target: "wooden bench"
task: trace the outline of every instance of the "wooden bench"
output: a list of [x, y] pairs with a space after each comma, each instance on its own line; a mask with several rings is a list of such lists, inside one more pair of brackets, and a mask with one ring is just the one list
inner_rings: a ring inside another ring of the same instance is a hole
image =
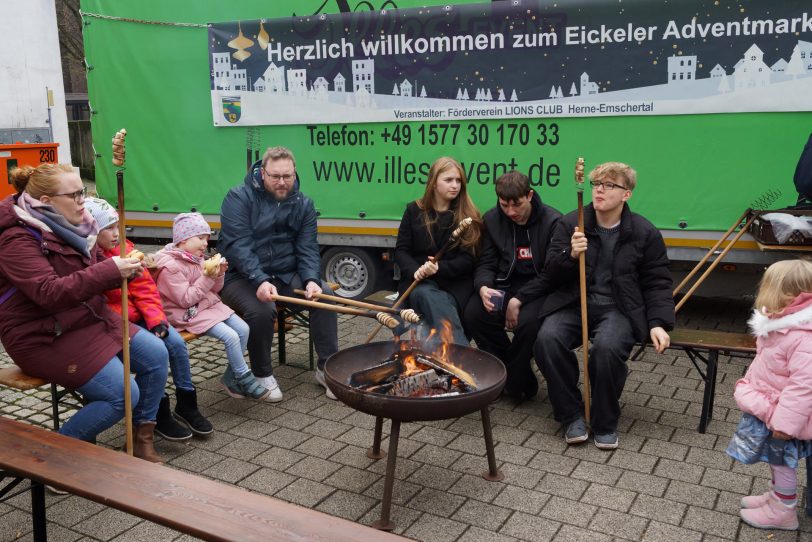
[[272, 541], [315, 541], [384, 542], [405, 540], [398, 536], [216, 481], [149, 462], [6, 418], [0, 418], [0, 471], [15, 478], [11, 483], [16, 485], [21, 478], [32, 481], [32, 518], [34, 525], [34, 541], [46, 541], [46, 516], [43, 485], [48, 485], [143, 518], [183, 533], [209, 541], [267, 542]]
[[84, 405], [84, 400], [78, 392], [59, 388], [56, 384], [47, 382], [47, 380], [25, 374], [18, 366], [10, 366], [10, 367], [0, 368], [0, 385], [24, 391], [38, 388], [46, 385], [50, 385], [52, 414], [52, 424], [55, 432], [59, 430], [59, 405], [65, 396], [72, 396], [77, 402], [78, 406]]
[[[679, 328], [670, 332], [671, 340], [670, 348], [678, 348], [684, 350], [704, 381], [703, 401], [698, 432], [705, 433], [708, 423], [712, 419], [718, 361], [719, 354], [732, 355], [730, 354], [755, 355], [756, 351], [756, 339], [751, 335], [743, 333], [735, 333], [710, 330], [692, 330]], [[704, 365], [704, 369], [700, 366], [700, 362]]]

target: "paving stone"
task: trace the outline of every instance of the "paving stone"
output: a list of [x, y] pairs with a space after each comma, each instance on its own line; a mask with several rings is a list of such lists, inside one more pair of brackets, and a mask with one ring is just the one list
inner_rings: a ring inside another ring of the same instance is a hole
[[712, 468], [706, 468], [704, 475], [701, 481], [701, 485], [741, 494], [748, 494], [753, 484], [753, 477], [734, 473], [725, 470], [721, 470]]
[[[594, 444], [591, 435], [590, 439], [584, 443], [575, 445], [568, 446], [564, 452], [565, 456], [576, 458], [583, 461], [594, 463], [606, 463], [611, 457], [614, 452], [605, 450], [598, 449]], [[624, 434], [619, 435], [619, 441], [623, 440]]]
[[511, 426], [501, 425], [495, 425], [492, 430], [494, 440], [499, 443], [503, 443], [521, 446], [529, 438], [532, 433], [530, 431]]
[[648, 526], [641, 542], [665, 542], [669, 541], [680, 542], [698, 542], [702, 540], [703, 534], [700, 532], [682, 528], [669, 524], [652, 521]]
[[[114, 542], [142, 542], [146, 540], [155, 541], [162, 541], [173, 540], [178, 537], [178, 532], [174, 530], [152, 522], [146, 521], [142, 521], [113, 539]], [[50, 529], [48, 531], [49, 539], [52, 539]]]
[[[709, 449], [714, 449], [718, 438], [715, 434], [711, 434], [707, 433], [703, 434], [697, 432], [695, 427], [689, 430], [681, 429], [676, 429], [670, 440], [673, 443], [684, 444], [688, 446]], [[729, 438], [724, 441], [725, 445], [729, 440]]]
[[88, 518], [73, 526], [73, 530], [77, 531], [98, 540], [109, 540], [135, 525], [141, 521], [139, 518], [112, 508], [106, 508], [97, 514]]
[[631, 470], [649, 474], [653, 471], [657, 461], [656, 457], [650, 455], [619, 449], [611, 454], [607, 464], [626, 470]]
[[505, 486], [501, 493], [492, 501], [493, 504], [507, 508], [531, 514], [538, 514], [539, 512], [551, 498], [548, 494], [522, 488], [509, 486]]
[[728, 470], [734, 460], [729, 456], [714, 450], [707, 450], [699, 448], [691, 448], [685, 460], [686, 462], [717, 469]]
[[216, 453], [245, 461], [250, 461], [255, 457], [266, 452], [271, 448], [268, 444], [245, 438], [238, 438], [218, 449]]
[[524, 540], [535, 542], [547, 542], [551, 540], [560, 527], [559, 523], [548, 519], [515, 511], [512, 516], [508, 519], [499, 532]]
[[294, 464], [286, 470], [287, 473], [297, 477], [306, 478], [312, 480], [321, 482], [341, 468], [340, 464], [334, 462], [311, 456], [306, 456], [300, 461]]
[[475, 453], [481, 449], [481, 455], [485, 455], [486, 451], [483, 437], [466, 434], [457, 434], [456, 438], [447, 444], [446, 448], [469, 453]]
[[233, 435], [254, 440], [259, 440], [279, 427], [270, 423], [253, 420], [247, 420], [229, 429], [228, 432]]
[[457, 437], [457, 433], [443, 429], [439, 429], [427, 426], [423, 426], [408, 438], [425, 443], [434, 445], [441, 447], [445, 446]]
[[263, 453], [257, 456], [253, 459], [253, 463], [266, 467], [281, 471], [285, 470], [301, 461], [305, 458], [305, 454], [284, 448], [276, 447], [271, 447]]
[[350, 466], [358, 468], [365, 468], [377, 461], [366, 456], [366, 449], [351, 445], [347, 445], [335, 454], [330, 457], [330, 460]]
[[481, 421], [473, 420], [469, 418], [459, 418], [453, 422], [448, 426], [447, 430], [454, 432], [468, 434], [482, 438], [484, 434]]
[[617, 487], [631, 490], [642, 494], [660, 497], [664, 494], [670, 480], [665, 478], [632, 471], [624, 471], [616, 484]]
[[652, 438], [648, 438], [641, 449], [641, 453], [669, 459], [676, 461], [684, 461], [689, 449], [686, 445]]
[[505, 481], [511, 485], [522, 487], [529, 489], [534, 489], [545, 474], [537, 470], [531, 468], [504, 462], [499, 468], [505, 477]]
[[465, 502], [454, 514], [451, 518], [460, 522], [476, 526], [492, 531], [498, 531], [513, 512], [512, 510], [471, 499]]
[[682, 527], [707, 533], [730, 539], [734, 539], [740, 524], [740, 518], [737, 516], [725, 514], [690, 505], [683, 521]]
[[606, 485], [614, 485], [620, 477], [623, 471], [619, 468], [586, 461], [581, 461], [572, 473], [572, 477], [588, 481], [600, 483]]
[[275, 497], [306, 507], [312, 508], [336, 490], [329, 486], [315, 481], [299, 478], [276, 493]]
[[518, 427], [521, 429], [527, 430], [533, 432], [543, 433], [552, 435], [561, 429], [561, 424], [551, 418], [540, 416], [529, 415]]
[[532, 432], [527, 440], [524, 442], [523, 446], [530, 448], [555, 454], [562, 454], [566, 450], [568, 446], [560, 435], [555, 435], [537, 432]]
[[[372, 447], [374, 434], [372, 430], [356, 427], [353, 428], [339, 436], [337, 440], [345, 443], [364, 448]], [[383, 434], [388, 436], [387, 431]], [[388, 438], [385, 439], [388, 443]]]
[[673, 461], [665, 459], [661, 459], [655, 468], [654, 474], [662, 477], [689, 483], [698, 484], [704, 473], [704, 467]]
[[537, 491], [569, 499], [576, 501], [580, 500], [589, 485], [587, 482], [566, 476], [562, 476], [552, 473], [547, 473], [534, 489]]
[[[404, 505], [412, 499], [423, 489], [422, 487], [404, 480], [396, 480], [393, 485], [392, 498], [392, 502], [400, 505]], [[364, 493], [366, 495], [377, 500], [382, 500], [383, 496], [383, 489], [385, 481], [383, 477], [379, 477], [379, 479], [370, 486]]]
[[345, 433], [351, 429], [351, 426], [335, 421], [327, 419], [320, 419], [304, 429], [305, 432], [314, 435], [327, 439], [335, 440], [339, 436]]
[[338, 490], [329, 496], [316, 506], [316, 509], [325, 513], [336, 516], [355, 521], [372, 509], [376, 502], [376, 500], [359, 494], [341, 490]]
[[231, 458], [225, 458], [224, 460], [203, 471], [202, 474], [204, 474], [218, 480], [231, 483], [236, 483], [260, 468], [256, 465]]
[[427, 463], [444, 468], [448, 467], [458, 460], [462, 453], [457, 451], [439, 447], [434, 445], [426, 444], [415, 453], [411, 454], [410, 458], [414, 460]]
[[[395, 524], [395, 528], [392, 532], [396, 534], [404, 535], [402, 534], [423, 515], [422, 512], [394, 504], [392, 504], [390, 512], [390, 520]], [[377, 504], [366, 514], [357, 521], [361, 524], [370, 525], [375, 521], [380, 519], [381, 513], [381, 505]]]
[[604, 508], [600, 508], [590, 522], [589, 527], [592, 531], [600, 532], [617, 537], [636, 541], [640, 540], [648, 524], [648, 519], [633, 516]]
[[328, 484], [340, 489], [344, 489], [358, 493], [361, 493], [381, 477], [377, 474], [349, 466], [342, 466], [323, 481]]
[[710, 509], [714, 507], [719, 491], [713, 488], [707, 488], [699, 485], [672, 480], [664, 496], [667, 499], [692, 505]]
[[318, 419], [310, 415], [292, 411], [288, 411], [274, 419], [274, 423], [283, 427], [296, 431], [301, 431], [306, 427], [316, 422]]
[[490, 413], [491, 425], [501, 425], [513, 427], [519, 427], [524, 422], [528, 415], [509, 410], [497, 409], [492, 409]]
[[580, 501], [584, 503], [593, 504], [602, 507], [622, 512], [627, 512], [630, 508], [637, 495], [635, 492], [599, 484], [593, 482], [587, 489]]
[[409, 481], [425, 487], [441, 490], [447, 490], [459, 480], [463, 476], [461, 473], [444, 468], [437, 467], [433, 465], [427, 464], [420, 467], [410, 476]]
[[560, 529], [553, 539], [556, 542], [607, 542], [613, 539], [607, 535], [571, 525], [564, 524]]
[[545, 452], [539, 452], [526, 466], [546, 472], [550, 472], [562, 475], [571, 475], [580, 462], [577, 459], [549, 453]]
[[279, 491], [292, 483], [297, 479], [295, 476], [269, 468], [260, 468], [240, 481], [238, 485], [254, 491], [268, 495], [273, 495]]
[[[401, 457], [398, 457], [396, 463], [394, 475], [397, 480], [404, 480], [409, 478], [413, 472], [422, 466], [421, 463], [413, 460]], [[388, 454], [385, 459], [379, 460], [368, 467], [369, 471], [384, 475], [385, 475], [388, 458]]]
[[512, 542], [517, 540], [512, 537], [476, 527], [470, 527], [458, 540], [461, 542]]
[[318, 457], [327, 458], [336, 453], [346, 445], [346, 444], [318, 436], [314, 436], [295, 447], [294, 450], [308, 455], [312, 455]]
[[423, 489], [416, 495], [412, 499], [408, 504], [409, 507], [425, 512], [432, 512], [443, 517], [449, 517], [462, 506], [466, 499], [462, 497], [445, 492], [431, 489]]
[[2, 527], [0, 527], [0, 535], [4, 541], [9, 541], [21, 539], [25, 535], [32, 531], [31, 517], [30, 514], [21, 510], [14, 510], [1, 516], [0, 517]]
[[430, 514], [423, 514], [420, 518], [413, 523], [410, 528], [405, 531], [404, 535], [410, 538], [421, 541], [444, 542], [456, 541], [468, 527], [465, 524]]
[[267, 435], [261, 439], [264, 442], [271, 445], [283, 448], [294, 449], [303, 442], [311, 438], [308, 434], [293, 430], [281, 426], [280, 428]]
[[106, 508], [102, 505], [76, 496], [70, 496], [69, 498], [60, 500], [60, 501], [47, 507], [47, 516], [49, 523], [54, 522], [65, 527], [71, 527], [92, 516], [97, 514]]
[[629, 513], [638, 516], [674, 525], [679, 525], [684, 517], [687, 509], [689, 505], [651, 496], [639, 495], [630, 508]]
[[468, 474], [463, 474], [448, 490], [449, 492], [466, 497], [487, 502], [491, 502], [502, 490], [506, 484], [498, 481], [490, 481], [482, 477]]

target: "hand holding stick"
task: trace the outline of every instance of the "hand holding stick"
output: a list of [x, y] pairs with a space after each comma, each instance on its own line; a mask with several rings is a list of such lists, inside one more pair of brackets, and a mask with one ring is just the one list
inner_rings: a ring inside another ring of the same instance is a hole
[[[398, 315], [405, 321], [412, 323], [420, 323], [420, 316], [412, 309], [399, 310], [389, 307], [378, 305], [321, 293], [313, 295], [318, 299], [325, 300], [379, 312], [383, 312]], [[299, 289], [294, 289], [294, 293], [304, 296], [306, 291]]]
[[[585, 408], [585, 419], [588, 424], [590, 421], [590, 383], [588, 365], [589, 340], [587, 310], [586, 272], [585, 257], [585, 250], [578, 253], [579, 269], [579, 276], [580, 298], [582, 332], [583, 354], [583, 400]], [[584, 233], [584, 218], [583, 201], [584, 179], [584, 159], [579, 157], [576, 162], [575, 171], [575, 180], [577, 192], [578, 214], [578, 228], [579, 232]]]
[[[460, 223], [443, 246], [433, 257], [435, 265], [439, 261], [447, 250], [464, 234], [466, 229], [473, 223], [473, 219], [469, 217], [465, 217]], [[396, 301], [393, 306], [393, 309], [398, 309], [405, 301], [420, 281], [421, 279], [416, 278], [407, 289]], [[370, 334], [364, 343], [367, 344], [371, 342], [383, 326], [378, 325]]]
[[[122, 278], [121, 285], [121, 308], [123, 365], [124, 379], [125, 427], [126, 442], [125, 448], [127, 455], [133, 455], [132, 404], [130, 381], [131, 368], [130, 359], [128, 307], [128, 287], [127, 278]], [[126, 248], [126, 230], [125, 226], [124, 179], [125, 145], [126, 129], [120, 129], [112, 139], [112, 162], [117, 168], [116, 173], [119, 223], [119, 242], [120, 252]]]

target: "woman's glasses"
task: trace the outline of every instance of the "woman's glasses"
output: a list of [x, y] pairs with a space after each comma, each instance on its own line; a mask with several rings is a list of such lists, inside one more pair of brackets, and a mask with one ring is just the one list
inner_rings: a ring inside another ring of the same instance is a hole
[[72, 197], [77, 204], [81, 203], [85, 198], [87, 194], [87, 187], [83, 187], [83, 188], [74, 192], [69, 193], [55, 194], [51, 197], [60, 196], [68, 196]]

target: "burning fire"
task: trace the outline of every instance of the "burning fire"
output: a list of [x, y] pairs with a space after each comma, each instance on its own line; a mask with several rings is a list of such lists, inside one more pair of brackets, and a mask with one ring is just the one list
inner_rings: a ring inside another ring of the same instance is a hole
[[[439, 333], [440, 343], [430, 355], [441, 365], [457, 378], [470, 386], [476, 388], [476, 381], [472, 375], [450, 360], [450, 346], [453, 342], [453, 334], [451, 322], [443, 319]], [[415, 356], [414, 352], [403, 353], [410, 350], [409, 342], [404, 341], [400, 345], [404, 370], [404, 376], [410, 376], [424, 371], [426, 368], [419, 364]], [[425, 339], [424, 344], [431, 344], [433, 339], [438, 335], [437, 329], [432, 328], [429, 334]], [[413, 333], [410, 342], [416, 343], [416, 338]]]

